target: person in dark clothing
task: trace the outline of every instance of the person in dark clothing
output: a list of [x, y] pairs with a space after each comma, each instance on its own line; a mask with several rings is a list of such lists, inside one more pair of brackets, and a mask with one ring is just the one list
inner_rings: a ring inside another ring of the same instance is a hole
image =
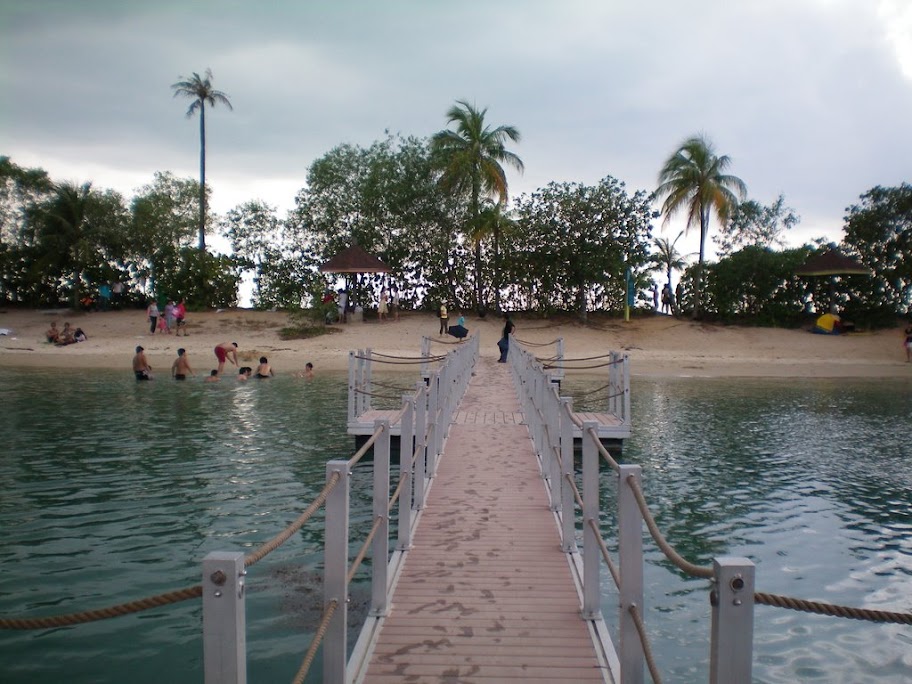
[[509, 347], [509, 339], [515, 330], [515, 326], [510, 318], [508, 314], [504, 314], [504, 318], [505, 322], [501, 339], [498, 342], [498, 346], [500, 350], [500, 358], [498, 359], [498, 363], [506, 363]]

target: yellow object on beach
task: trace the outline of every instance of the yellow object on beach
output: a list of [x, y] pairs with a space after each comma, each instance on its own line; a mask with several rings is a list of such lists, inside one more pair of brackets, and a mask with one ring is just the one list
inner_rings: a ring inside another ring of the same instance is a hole
[[815, 327], [823, 331], [830, 333], [834, 332], [834, 330], [838, 325], [840, 321], [839, 316], [828, 313], [820, 316], [815, 323]]

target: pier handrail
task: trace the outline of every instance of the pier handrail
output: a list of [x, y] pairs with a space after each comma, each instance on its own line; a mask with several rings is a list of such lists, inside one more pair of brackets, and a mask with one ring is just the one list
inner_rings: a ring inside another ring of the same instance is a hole
[[[517, 352], [510, 354], [511, 367], [548, 490], [561, 529], [564, 551], [576, 554], [576, 508], [582, 512], [583, 554], [583, 616], [592, 620], [600, 611], [599, 570], [590, 566], [593, 558], [602, 557], [619, 593], [619, 613], [621, 682], [641, 682], [644, 661], [655, 683], [661, 681], [646, 634], [642, 612], [642, 525], [646, 526], [655, 543], [670, 562], [687, 575], [711, 580], [710, 597], [713, 608], [710, 645], [711, 682], [750, 681], [752, 652], [753, 612], [754, 603], [839, 617], [912, 625], [912, 613], [854, 608], [754, 591], [754, 564], [746, 558], [715, 558], [712, 567], [695, 565], [685, 559], [666, 541], [649, 509], [640, 481], [640, 466], [620, 465], [600, 441], [596, 423], [581, 420], [573, 413], [571, 397], [561, 397], [547, 373], [548, 365], [517, 344]], [[617, 474], [619, 567], [612, 558], [598, 523], [598, 460], [604, 460]], [[573, 462], [573, 427], [579, 429], [583, 452], [583, 494], [578, 489]]]

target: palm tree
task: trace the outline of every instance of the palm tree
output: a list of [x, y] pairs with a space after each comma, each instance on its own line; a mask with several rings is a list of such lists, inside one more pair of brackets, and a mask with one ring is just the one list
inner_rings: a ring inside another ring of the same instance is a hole
[[[439, 182], [445, 190], [469, 195], [469, 208], [470, 232], [476, 234], [481, 224], [481, 198], [486, 197], [496, 197], [498, 203], [505, 204], [508, 196], [508, 186], [504, 169], [502, 165], [506, 163], [521, 172], [525, 168], [520, 158], [505, 148], [507, 141], [520, 142], [520, 132], [514, 126], [500, 126], [493, 129], [485, 124], [486, 109], [479, 110], [464, 100], [457, 100], [456, 104], [447, 111], [447, 122], [456, 124], [456, 130], [445, 129], [435, 134], [431, 140], [431, 149], [435, 165], [443, 171]], [[475, 289], [476, 307], [480, 315], [484, 313], [484, 292], [481, 277], [481, 239], [475, 241]]]
[[680, 209], [686, 209], [688, 215], [685, 231], [699, 222], [701, 232], [698, 265], [694, 287], [694, 318], [700, 317], [702, 280], [706, 237], [713, 210], [721, 222], [727, 222], [739, 201], [746, 196], [746, 186], [740, 178], [723, 173], [731, 163], [729, 156], [717, 156], [711, 143], [702, 134], [689, 138], [670, 156], [663, 166], [658, 177], [659, 185], [656, 191], [657, 198], [665, 197], [662, 207], [665, 225]]
[[219, 103], [226, 105], [231, 111], [233, 108], [226, 94], [213, 88], [211, 83], [212, 77], [211, 69], [207, 69], [204, 78], [194, 71], [191, 78], [179, 81], [171, 86], [174, 91], [174, 97], [185, 96], [193, 99], [187, 113], [189, 119], [198, 109], [200, 113], [200, 164], [199, 251], [205, 251], [205, 227], [206, 205], [205, 170], [205, 107], [207, 103], [212, 107]]
[[679, 239], [684, 235], [684, 231], [680, 231], [673, 241], [666, 238], [654, 238], [653, 242], [657, 251], [652, 257], [652, 261], [656, 264], [657, 267], [665, 270], [667, 277], [667, 286], [669, 292], [675, 292], [672, 283], [672, 274], [673, 270], [680, 270], [686, 267], [686, 260], [684, 255], [677, 251], [676, 246]]
[[500, 237], [503, 230], [516, 226], [515, 221], [503, 212], [503, 203], [498, 203], [484, 207], [480, 212], [478, 222], [471, 237], [477, 246], [483, 238], [489, 235], [493, 236], [494, 260], [494, 267], [493, 288], [495, 293], [494, 306], [495, 310], [499, 315], [501, 311], [500, 300], [500, 264], [499, 253]]

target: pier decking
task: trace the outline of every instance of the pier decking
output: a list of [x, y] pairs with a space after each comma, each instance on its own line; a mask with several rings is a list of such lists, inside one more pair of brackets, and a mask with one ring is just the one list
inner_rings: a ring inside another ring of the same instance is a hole
[[434, 482], [393, 591], [389, 615], [378, 619], [373, 641], [368, 647], [367, 668], [356, 681], [370, 683], [458, 681], [462, 682], [535, 681], [612, 682], [605, 657], [580, 614], [580, 600], [567, 556], [561, 549], [558, 530], [508, 368], [489, 359], [480, 359], [469, 387], [453, 419]]

